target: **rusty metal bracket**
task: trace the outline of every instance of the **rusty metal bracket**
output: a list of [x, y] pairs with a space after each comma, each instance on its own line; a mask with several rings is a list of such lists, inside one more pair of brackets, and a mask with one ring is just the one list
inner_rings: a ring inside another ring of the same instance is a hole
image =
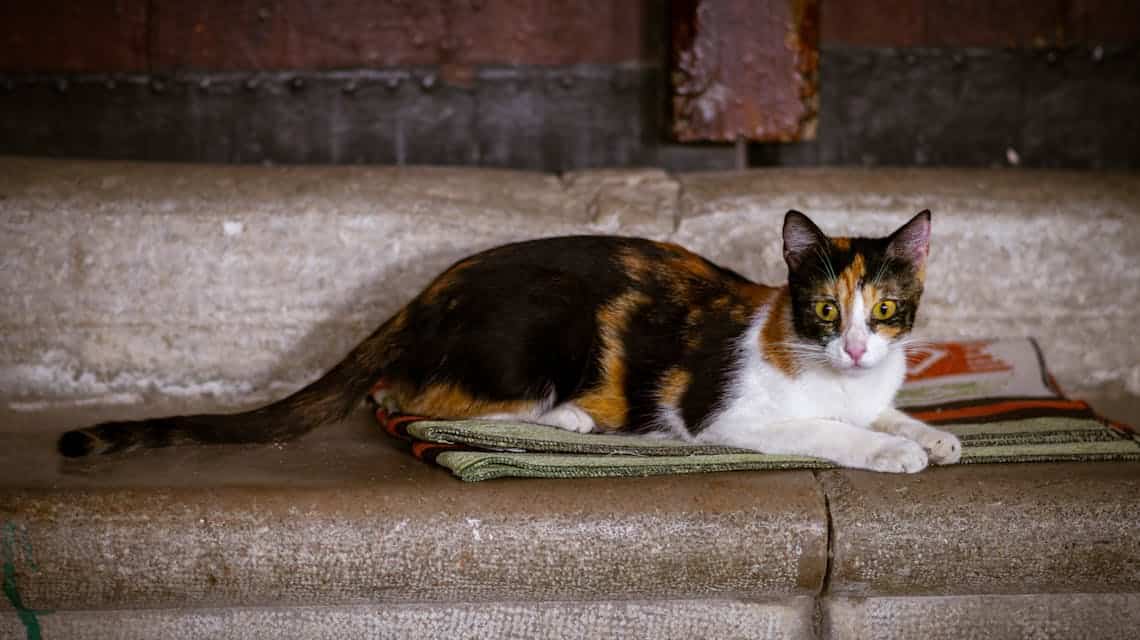
[[818, 108], [819, 0], [674, 0], [671, 5], [670, 91], [672, 108], [671, 127], [673, 136], [680, 141], [790, 141], [814, 139]]

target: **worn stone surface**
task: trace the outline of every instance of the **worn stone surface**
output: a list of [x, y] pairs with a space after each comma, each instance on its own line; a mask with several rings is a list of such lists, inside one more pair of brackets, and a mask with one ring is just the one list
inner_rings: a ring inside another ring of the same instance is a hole
[[945, 467], [906, 477], [853, 471], [821, 472], [820, 477], [828, 496], [832, 533], [829, 593], [842, 596], [1140, 592], [1140, 531], [1136, 526], [1140, 505], [1140, 463], [975, 465]]
[[[439, 639], [529, 638], [568, 639], [616, 638], [689, 640], [693, 638], [799, 640], [814, 638], [812, 631], [813, 599], [795, 598], [776, 602], [762, 602], [702, 600], [649, 602], [527, 603], [457, 604], [442, 606], [399, 605], [339, 607], [302, 607], [282, 609], [232, 609], [81, 612], [56, 612], [39, 617], [44, 638], [64, 637], [79, 640], [136, 640], [198, 638], [246, 640], [289, 638], [321, 639], [362, 638]], [[0, 637], [18, 637], [23, 631], [14, 614], [0, 613]]]
[[595, 170], [566, 173], [563, 179], [572, 202], [587, 201], [587, 211], [592, 224], [600, 230], [611, 233], [665, 239], [673, 232], [677, 219], [677, 209], [680, 187], [678, 182], [661, 170]]
[[869, 638], [885, 640], [1057, 640], [1085, 640], [1133, 637], [1140, 624], [1140, 593], [1102, 594], [1067, 594], [1020, 596], [983, 595], [955, 597], [844, 598], [824, 599], [824, 638], [831, 640], [863, 640]]
[[[623, 480], [459, 482], [443, 469], [417, 461], [378, 429], [365, 411], [352, 420], [281, 447], [183, 447], [87, 461], [64, 461], [53, 453], [50, 434], [7, 435], [0, 443], [0, 521], [17, 539], [16, 585], [25, 607], [40, 610], [246, 606], [302, 606], [396, 602], [527, 601], [811, 596], [821, 588], [826, 564], [827, 528], [822, 496], [810, 473], [708, 475], [697, 481], [681, 476]], [[63, 426], [106, 417], [107, 412], [27, 417], [57, 432]]]

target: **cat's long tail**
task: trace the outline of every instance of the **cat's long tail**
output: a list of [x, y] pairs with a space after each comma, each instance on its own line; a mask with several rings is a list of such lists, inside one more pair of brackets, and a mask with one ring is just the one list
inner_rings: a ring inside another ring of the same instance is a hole
[[318, 380], [284, 399], [248, 412], [233, 414], [208, 414], [166, 417], [134, 421], [109, 422], [64, 433], [58, 441], [58, 452], [71, 458], [120, 452], [138, 448], [153, 448], [185, 443], [219, 444], [232, 443], [263, 443], [289, 441], [320, 426], [344, 419], [355, 409], [371, 387], [380, 377], [388, 352], [390, 321], [357, 347], [342, 361]]

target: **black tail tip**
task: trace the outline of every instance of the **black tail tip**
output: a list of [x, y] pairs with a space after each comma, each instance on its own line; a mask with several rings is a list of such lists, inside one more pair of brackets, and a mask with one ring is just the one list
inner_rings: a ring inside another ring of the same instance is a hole
[[93, 450], [94, 440], [90, 435], [79, 430], [65, 432], [59, 439], [57, 447], [60, 454], [69, 458], [76, 458], [86, 456], [91, 454]]

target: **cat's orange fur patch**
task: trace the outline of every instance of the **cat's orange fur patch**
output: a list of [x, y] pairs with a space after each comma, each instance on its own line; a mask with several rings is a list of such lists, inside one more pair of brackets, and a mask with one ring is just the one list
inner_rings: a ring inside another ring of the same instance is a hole
[[903, 327], [895, 325], [882, 324], [875, 327], [874, 332], [879, 335], [885, 338], [895, 338], [903, 332]]
[[599, 364], [601, 379], [596, 386], [575, 399], [578, 406], [593, 418], [598, 429], [611, 431], [620, 429], [625, 425], [629, 409], [624, 387], [626, 374], [623, 334], [633, 313], [640, 307], [652, 301], [642, 292], [630, 291], [619, 296], [601, 308], [597, 314], [598, 329], [602, 344]]
[[718, 275], [715, 270], [706, 260], [682, 247], [671, 243], [661, 243], [675, 256], [674, 265], [684, 272], [703, 280], [709, 280], [716, 279]]
[[[856, 254], [852, 261], [838, 276], [836, 287], [837, 297], [845, 311], [854, 307], [855, 298], [854, 297], [859, 290], [859, 284], [865, 277], [865, 264], [863, 256]], [[846, 314], [844, 314], [844, 323], [846, 323]]]
[[845, 251], [849, 250], [851, 243], [849, 238], [843, 237], [831, 238], [832, 244], [838, 249]]
[[475, 257], [471, 257], [458, 262], [431, 282], [425, 290], [421, 293], [419, 297], [422, 302], [429, 305], [434, 304], [437, 298], [444, 294], [456, 284], [462, 272], [477, 264], [480, 260]]
[[415, 393], [400, 385], [394, 385], [393, 390], [394, 399], [402, 412], [436, 418], [452, 419], [469, 418], [496, 413], [529, 413], [537, 408], [538, 402], [527, 400], [495, 401], [478, 398], [457, 384], [447, 383], [433, 383]]
[[795, 372], [795, 364], [791, 353], [787, 346], [792, 334], [792, 325], [789, 311], [790, 305], [790, 291], [785, 287], [779, 291], [771, 302], [767, 317], [761, 331], [760, 346], [766, 360], [786, 375], [793, 376]]
[[646, 274], [650, 273], [651, 264], [647, 257], [642, 253], [630, 247], [626, 247], [618, 251], [618, 261], [621, 265], [624, 271], [633, 281], [638, 282], [642, 281]]
[[663, 405], [675, 409], [679, 407], [682, 398], [692, 381], [692, 375], [689, 371], [676, 367], [667, 370], [661, 379], [658, 389], [658, 398]]

